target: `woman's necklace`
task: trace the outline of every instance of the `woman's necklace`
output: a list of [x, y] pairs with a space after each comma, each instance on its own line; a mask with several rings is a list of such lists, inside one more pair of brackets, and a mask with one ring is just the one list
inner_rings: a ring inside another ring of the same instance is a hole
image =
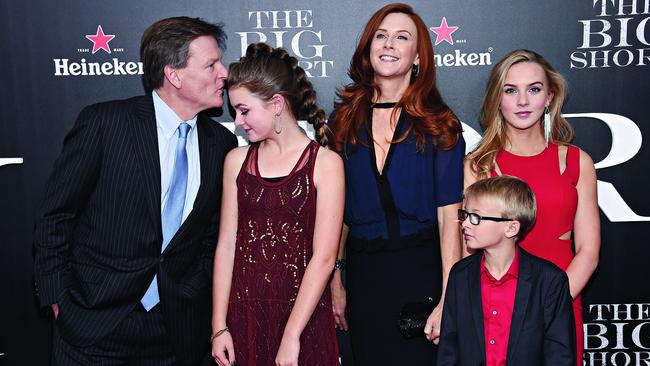
[[396, 106], [397, 102], [382, 102], [380, 103], [372, 103], [371, 106], [373, 108], [382, 109], [386, 109], [393, 108]]

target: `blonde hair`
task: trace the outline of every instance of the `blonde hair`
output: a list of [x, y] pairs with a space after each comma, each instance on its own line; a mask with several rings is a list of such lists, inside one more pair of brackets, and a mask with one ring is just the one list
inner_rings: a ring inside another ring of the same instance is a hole
[[517, 241], [521, 241], [534, 225], [536, 218], [536, 200], [535, 195], [527, 183], [515, 177], [509, 176], [500, 176], [498, 177], [483, 179], [476, 182], [465, 189], [464, 193], [465, 201], [471, 198], [484, 197], [490, 197], [499, 201], [502, 207], [501, 216], [520, 222], [520, 229], [517, 235]]
[[[530, 62], [540, 65], [544, 71], [549, 83], [549, 90], [554, 96], [548, 108], [552, 122], [551, 141], [561, 144], [567, 144], [573, 139], [573, 129], [561, 115], [561, 111], [566, 94], [566, 83], [563, 77], [540, 55], [533, 51], [522, 49], [518, 49], [508, 54], [494, 66], [490, 75], [481, 107], [479, 118], [484, 134], [476, 149], [465, 158], [471, 163], [471, 168], [478, 178], [487, 178], [494, 169], [496, 154], [505, 147], [507, 140], [505, 120], [500, 110], [500, 104], [506, 77], [508, 72], [513, 65], [524, 62]], [[543, 126], [540, 122], [540, 133], [543, 133]]]

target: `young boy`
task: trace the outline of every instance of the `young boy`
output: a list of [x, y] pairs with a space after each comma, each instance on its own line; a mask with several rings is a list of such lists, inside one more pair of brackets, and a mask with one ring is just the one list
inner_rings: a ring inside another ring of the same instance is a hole
[[503, 176], [478, 181], [465, 190], [464, 208], [457, 212], [466, 245], [476, 253], [460, 261], [452, 268], [448, 282], [442, 318], [438, 365], [535, 365], [572, 366], [576, 365], [575, 336], [575, 326], [567, 277], [565, 273], [553, 264], [529, 254], [516, 245], [534, 224], [536, 212], [535, 196], [526, 183], [514, 177]]

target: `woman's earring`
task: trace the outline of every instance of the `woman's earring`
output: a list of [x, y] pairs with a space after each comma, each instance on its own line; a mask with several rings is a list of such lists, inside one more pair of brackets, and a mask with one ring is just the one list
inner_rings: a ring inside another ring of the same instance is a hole
[[411, 77], [412, 79], [416, 79], [418, 75], [419, 71], [419, 65], [417, 64], [413, 64], [412, 67], [412, 72]]
[[550, 137], [551, 139], [552, 122], [551, 120], [548, 106], [546, 106], [544, 112], [544, 137], [547, 144], [548, 144]]
[[[273, 127], [275, 133], [277, 134], [281, 134], [282, 132], [282, 122], [279, 117], [279, 116], [274, 115], [272, 119]], [[279, 129], [278, 127], [279, 124]]]

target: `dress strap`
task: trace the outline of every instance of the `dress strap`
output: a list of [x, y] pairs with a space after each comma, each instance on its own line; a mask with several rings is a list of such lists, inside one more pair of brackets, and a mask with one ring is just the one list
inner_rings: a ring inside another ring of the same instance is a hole
[[313, 141], [310, 143], [309, 152], [309, 160], [308, 164], [310, 164], [310, 176], [313, 183], [314, 180], [314, 173], [316, 160], [318, 152], [321, 146], [321, 145]]
[[253, 152], [249, 150], [250, 155], [247, 157], [248, 161], [246, 162], [247, 168], [246, 172], [252, 175], [262, 184], [268, 187], [278, 187], [290, 180], [298, 173], [305, 175], [312, 170], [311, 164], [314, 149], [314, 145], [321, 146], [311, 140], [304, 148], [292, 169], [282, 180], [275, 182], [270, 182], [264, 179], [263, 178], [260, 172], [259, 165], [259, 143], [255, 143], [255, 147], [251, 146], [251, 150], [254, 148]]
[[244, 172], [254, 173], [254, 171], [251, 171], [251, 161], [255, 161], [252, 157], [254, 153], [256, 154], [259, 143], [253, 143], [255, 144], [250, 144], [245, 158], [243, 162], [239, 172], [237, 176], [236, 182], [238, 183], [241, 175]]
[[566, 166], [563, 176], [568, 177], [573, 185], [577, 185], [579, 179], [580, 171], [580, 150], [578, 147], [571, 145], [567, 145], [567, 149]]
[[494, 163], [494, 169], [493, 169], [497, 176], [501, 176], [503, 175], [500, 169], [496, 160], [495, 158]]

